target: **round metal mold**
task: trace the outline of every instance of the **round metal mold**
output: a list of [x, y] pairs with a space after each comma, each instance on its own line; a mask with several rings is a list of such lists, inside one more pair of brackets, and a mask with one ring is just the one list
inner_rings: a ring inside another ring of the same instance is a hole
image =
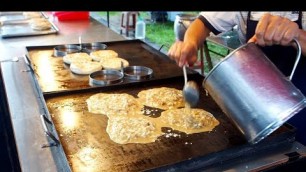
[[102, 86], [114, 84], [119, 83], [123, 81], [124, 74], [121, 71], [113, 69], [106, 69], [98, 71], [97, 71], [90, 74], [89, 77], [89, 84], [92, 85], [98, 85]]
[[125, 67], [123, 70], [125, 78], [132, 80], [146, 80], [152, 77], [153, 73], [153, 70], [150, 68], [143, 66], [127, 66], [129, 67]]
[[90, 53], [94, 51], [101, 50], [105, 50], [107, 47], [107, 45], [102, 43], [96, 42], [92, 43], [85, 43], [81, 44], [81, 47], [82, 51], [83, 51], [89, 54]]
[[71, 44], [66, 44], [68, 45], [59, 45], [54, 47], [54, 56], [58, 57], [59, 56], [64, 56], [71, 53], [76, 53], [81, 51], [81, 48], [79, 46]]

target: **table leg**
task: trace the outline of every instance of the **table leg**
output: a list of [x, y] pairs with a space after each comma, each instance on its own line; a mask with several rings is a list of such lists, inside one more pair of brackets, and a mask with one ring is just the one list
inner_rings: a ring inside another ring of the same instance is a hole
[[207, 46], [207, 41], [204, 41], [204, 51], [205, 55], [209, 70], [210, 70], [214, 67], [213, 66], [209, 52], [208, 45]]
[[109, 28], [109, 11], [107, 11], [107, 25]]

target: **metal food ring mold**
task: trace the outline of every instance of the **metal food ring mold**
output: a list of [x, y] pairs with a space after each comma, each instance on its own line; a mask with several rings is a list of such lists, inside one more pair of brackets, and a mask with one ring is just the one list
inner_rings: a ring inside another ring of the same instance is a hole
[[81, 51], [81, 50], [80, 46], [79, 46], [72, 44], [68, 44], [66, 45], [59, 45], [54, 47], [54, 53], [53, 55], [57, 57], [61, 56], [61, 57], [71, 53], [76, 53]]
[[105, 50], [107, 47], [107, 45], [102, 43], [96, 42], [92, 43], [86, 43], [80, 44], [80, 47], [82, 51], [87, 53], [89, 54], [94, 51], [103, 50]]
[[89, 76], [89, 84], [92, 86], [98, 85], [99, 86], [103, 86], [115, 84], [119, 83], [123, 81], [124, 74], [121, 71], [113, 69], [103, 69], [105, 70], [101, 70], [91, 73]]
[[150, 68], [143, 66], [128, 66], [123, 69], [123, 71], [125, 78], [132, 80], [145, 80], [150, 79], [153, 75], [153, 70]]

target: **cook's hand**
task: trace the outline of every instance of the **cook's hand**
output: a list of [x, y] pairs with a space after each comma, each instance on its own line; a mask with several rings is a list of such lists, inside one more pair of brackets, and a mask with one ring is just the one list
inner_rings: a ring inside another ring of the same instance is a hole
[[168, 52], [168, 56], [172, 59], [176, 61], [177, 64], [181, 67], [186, 63], [190, 65], [191, 67], [197, 60], [197, 54], [198, 50], [197, 45], [190, 42], [188, 42], [176, 41], [170, 48]]
[[263, 46], [268, 46], [276, 44], [279, 45], [288, 46], [292, 44], [292, 40], [299, 37], [300, 30], [297, 23], [294, 22], [286, 18], [279, 16], [272, 15], [268, 13], [265, 13], [259, 21], [255, 31], [255, 35], [247, 42], [256, 42], [258, 45]]

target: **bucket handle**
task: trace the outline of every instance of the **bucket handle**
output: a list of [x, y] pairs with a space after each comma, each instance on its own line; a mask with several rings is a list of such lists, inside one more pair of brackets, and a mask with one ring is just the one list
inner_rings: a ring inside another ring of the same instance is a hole
[[294, 38], [293, 41], [296, 43], [298, 52], [297, 51], [297, 56], [294, 64], [293, 69], [289, 77], [289, 80], [292, 80], [292, 78], [296, 69], [296, 68], [301, 56], [301, 48], [300, 44], [297, 39]]

